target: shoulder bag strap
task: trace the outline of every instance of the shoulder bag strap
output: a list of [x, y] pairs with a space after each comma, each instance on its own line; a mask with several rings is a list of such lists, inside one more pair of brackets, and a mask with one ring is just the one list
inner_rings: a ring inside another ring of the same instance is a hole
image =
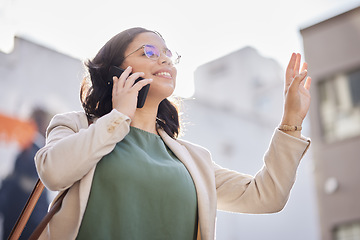
[[[16, 240], [20, 238], [21, 234], [35, 207], [37, 202], [40, 197], [42, 192], [43, 192], [44, 186], [39, 178], [23, 209], [9, 236], [7, 240]], [[38, 239], [40, 235], [43, 231], [55, 213], [58, 212], [61, 207], [63, 199], [69, 190], [67, 188], [58, 198], [52, 206], [50, 210], [45, 216], [33, 232], [29, 239], [29, 240], [33, 240]]]
[[44, 186], [40, 179], [38, 179], [33, 190], [32, 191], [23, 209], [8, 238], [8, 240], [15, 240], [19, 239], [24, 228], [37, 202], [40, 197], [42, 192], [43, 192]]
[[55, 214], [59, 211], [62, 205], [62, 202], [69, 189], [66, 189], [56, 200], [49, 211], [42, 220], [36, 228], [31, 235], [28, 240], [37, 240], [53, 216]]

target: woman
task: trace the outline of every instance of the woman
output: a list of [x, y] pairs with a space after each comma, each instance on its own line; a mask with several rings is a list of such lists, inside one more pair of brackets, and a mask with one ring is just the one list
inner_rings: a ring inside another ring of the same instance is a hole
[[[180, 131], [177, 109], [167, 98], [174, 92], [177, 74], [171, 52], [167, 48], [164, 40], [158, 33], [141, 28], [132, 28], [118, 34], [108, 41], [93, 59], [87, 63], [91, 82], [91, 87], [83, 83], [81, 90], [81, 98], [85, 112], [73, 112], [55, 116], [49, 126], [47, 132], [47, 145], [37, 153], [35, 159], [38, 172], [47, 188], [61, 192], [69, 188], [61, 209], [52, 219], [41, 238], [63, 239], [214, 239], [215, 227], [216, 209], [235, 212], [252, 213], [269, 213], [281, 210], [285, 204], [294, 181], [298, 164], [309, 146], [309, 141], [301, 137], [301, 125], [308, 111], [310, 100], [309, 90], [311, 79], [306, 78], [308, 65], [304, 64], [300, 73], [300, 54], [292, 54], [286, 74], [284, 113], [280, 127], [275, 132], [264, 158], [265, 165], [260, 172], [254, 177], [222, 168], [213, 162], [207, 149], [176, 138]], [[143, 108], [136, 108], [138, 91], [147, 84], [151, 85]], [[116, 66], [126, 70], [119, 78], [113, 76], [113, 84], [107, 80], [110, 66]], [[139, 76], [145, 80], [134, 83]]]

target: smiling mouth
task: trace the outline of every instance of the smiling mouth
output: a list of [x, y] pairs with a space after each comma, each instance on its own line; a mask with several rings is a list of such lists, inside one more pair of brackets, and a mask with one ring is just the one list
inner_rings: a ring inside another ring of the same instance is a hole
[[163, 76], [168, 78], [172, 78], [171, 74], [168, 72], [160, 72], [154, 75], [157, 76]]

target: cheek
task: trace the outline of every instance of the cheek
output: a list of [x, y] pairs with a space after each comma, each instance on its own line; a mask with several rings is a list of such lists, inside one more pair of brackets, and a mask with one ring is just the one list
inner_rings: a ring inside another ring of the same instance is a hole
[[177, 78], [176, 74], [175, 77], [174, 76], [173, 80], [174, 87], [175, 89]]
[[177, 77], [177, 70], [178, 69], [174, 68], [175, 69], [173, 73], [173, 79], [174, 85], [176, 85]]
[[122, 63], [121, 68], [125, 69], [129, 66], [133, 67], [132, 68], [132, 73], [139, 72], [144, 72], [146, 75], [148, 71], [149, 72], [147, 65], [140, 61], [127, 61], [127, 59]]

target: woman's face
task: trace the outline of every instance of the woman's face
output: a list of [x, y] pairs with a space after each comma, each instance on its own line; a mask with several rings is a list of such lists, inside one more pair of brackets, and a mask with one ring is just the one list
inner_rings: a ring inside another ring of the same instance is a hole
[[[138, 35], [134, 39], [129, 45], [126, 51], [124, 56], [127, 56], [123, 63], [120, 67], [124, 69], [129, 66], [133, 68], [132, 72], [141, 72], [145, 73], [144, 78], [150, 78], [154, 81], [151, 83], [147, 98], [151, 98], [156, 99], [161, 101], [165, 98], [170, 96], [173, 92], [175, 88], [176, 84], [176, 79], [177, 71], [171, 61], [164, 53], [166, 51], [167, 47], [163, 39], [156, 34], [151, 32], [146, 32]], [[155, 60], [147, 57], [144, 53], [144, 49], [139, 47], [144, 45], [152, 45], [156, 47], [161, 53], [159, 58]]]

